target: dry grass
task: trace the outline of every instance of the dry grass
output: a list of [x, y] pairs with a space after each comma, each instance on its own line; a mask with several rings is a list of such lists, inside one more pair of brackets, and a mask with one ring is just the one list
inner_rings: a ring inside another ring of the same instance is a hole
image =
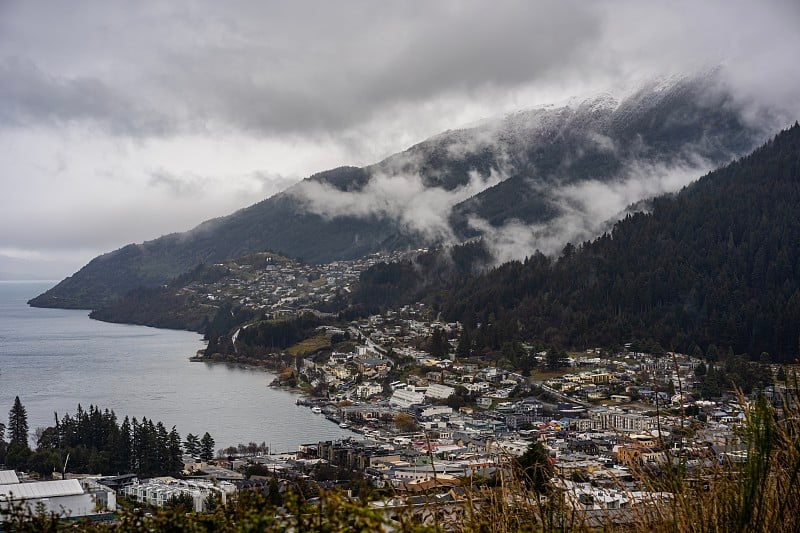
[[306, 339], [288, 348], [286, 351], [289, 355], [304, 357], [324, 348], [330, 347], [330, 339], [324, 335], [320, 335]]

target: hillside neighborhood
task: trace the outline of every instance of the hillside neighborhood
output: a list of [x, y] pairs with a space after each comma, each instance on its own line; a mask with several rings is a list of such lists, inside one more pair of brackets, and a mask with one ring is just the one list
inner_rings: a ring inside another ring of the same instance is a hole
[[[55, 481], [38, 481], [12, 471], [1, 472], [2, 505], [20, 502], [32, 507], [42, 502], [52, 511], [69, 508], [74, 517], [115, 511], [118, 499], [158, 509], [185, 500], [195, 512], [205, 512], [243, 490], [259, 490], [275, 498], [300, 480], [310, 480], [322, 487], [370, 487], [392, 497], [373, 502], [384, 513], [410, 506], [420, 494], [437, 498], [454, 522], [466, 501], [465, 488], [514, 473], [514, 465], [538, 449], [547, 467], [548, 483], [564, 494], [568, 505], [588, 517], [600, 516], [624, 523], [631, 508], [650, 509], [669, 501], [665, 494], [649, 490], [648, 478], [669, 465], [679, 464], [699, 480], [715, 465], [742, 463], [748, 455], [742, 432], [749, 411], [747, 396], [708, 388], [708, 376], [726, 365], [679, 353], [649, 350], [630, 342], [615, 350], [596, 348], [567, 353], [520, 343], [488, 356], [477, 352], [461, 324], [441, 321], [421, 302], [346, 322], [317, 326], [311, 349], [277, 354], [275, 386], [290, 386], [304, 393], [296, 401], [352, 433], [343, 440], [302, 443], [296, 450], [270, 450], [253, 445], [219, 449], [215, 458], [184, 455], [181, 477], [141, 478], [133, 473], [109, 475], [66, 475]], [[374, 256], [361, 261], [307, 266], [263, 255], [258, 265], [229, 263], [215, 266], [226, 274], [209, 284], [192, 283], [183, 288], [212, 302], [229, 301], [267, 313], [271, 320], [291, 319], [351, 288], [362, 270], [388, 257]], [[786, 380], [793, 367], [764, 364], [764, 371]], [[760, 390], [776, 401], [788, 392], [782, 384]]]

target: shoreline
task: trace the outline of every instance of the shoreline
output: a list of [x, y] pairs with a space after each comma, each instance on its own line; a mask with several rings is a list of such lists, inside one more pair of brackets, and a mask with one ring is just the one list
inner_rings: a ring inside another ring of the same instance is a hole
[[73, 414], [78, 403], [87, 408], [91, 404], [114, 411], [119, 416], [148, 417], [176, 426], [180, 434], [209, 432], [221, 448], [230, 444], [267, 441], [275, 450], [296, 450], [299, 443], [337, 438], [343, 433], [328, 421], [314, 417], [308, 410], [294, 405], [304, 391], [269, 386], [275, 375], [274, 365], [255, 364], [251, 361], [202, 358], [202, 362], [221, 362], [225, 365], [187, 365], [188, 360], [205, 346], [199, 334], [183, 330], [91, 320], [82, 310], [34, 308], [25, 303], [40, 285], [23, 283], [1, 284], [4, 303], [0, 332], [19, 346], [18, 353], [6, 355], [0, 363], [0, 404], [6, 414], [17, 394], [26, 408], [31, 429], [53, 426], [53, 412]]
[[300, 387], [286, 385], [276, 382], [279, 378], [279, 374], [291, 367], [272, 365], [268, 361], [258, 360], [254, 360], [247, 358], [243, 361], [232, 360], [226, 356], [215, 357], [215, 356], [208, 357], [204, 355], [199, 355], [200, 349], [197, 355], [189, 357], [189, 361], [202, 363], [231, 365], [240, 368], [254, 371], [258, 370], [273, 376], [273, 379], [267, 386], [271, 388], [283, 390], [292, 393], [308, 397], [309, 395], [308, 391]]
[[343, 426], [344, 421], [339, 418], [323, 412], [318, 412], [313, 410], [314, 407], [319, 407], [319, 403], [332, 404], [337, 403], [333, 400], [322, 398], [315, 398], [305, 389], [277, 383], [278, 379], [277, 373], [290, 367], [284, 367], [277, 371], [265, 362], [258, 364], [250, 364], [238, 361], [231, 361], [224, 358], [209, 358], [197, 355], [189, 358], [190, 362], [202, 362], [216, 364], [226, 364], [249, 370], [260, 370], [265, 373], [275, 375], [274, 379], [267, 385], [269, 388], [281, 390], [298, 396], [295, 401], [296, 406], [308, 408], [312, 413], [322, 415], [329, 421], [343, 429], [355, 434], [362, 434], [361, 427], [349, 425]]

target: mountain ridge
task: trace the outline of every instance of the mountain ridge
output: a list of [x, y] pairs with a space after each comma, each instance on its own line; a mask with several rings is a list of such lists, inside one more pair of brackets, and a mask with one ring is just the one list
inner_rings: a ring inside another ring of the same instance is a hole
[[[29, 304], [44, 307], [100, 308], [133, 288], [158, 286], [201, 263], [214, 263], [256, 252], [269, 251], [314, 262], [356, 258], [375, 251], [403, 249], [474, 237], [484, 231], [474, 221], [485, 221], [486, 227], [502, 229], [507, 223], [545, 224], [559, 216], [559, 206], [548, 188], [594, 180], [600, 182], [618, 179], [617, 172], [636, 161], [665, 162], [688, 161], [694, 156], [719, 164], [761, 142], [763, 131], [745, 122], [729, 95], [705, 77], [682, 80], [652, 96], [652, 85], [611, 107], [605, 95], [574, 108], [534, 109], [491, 121], [492, 125], [442, 133], [368, 167], [340, 167], [314, 174], [283, 192], [222, 217], [203, 222], [189, 232], [169, 234], [140, 244], [131, 244], [98, 257]], [[400, 185], [409, 185], [415, 194], [408, 195]], [[339, 200], [341, 205], [330, 207], [331, 198]], [[317, 192], [317, 202], [308, 201]]]

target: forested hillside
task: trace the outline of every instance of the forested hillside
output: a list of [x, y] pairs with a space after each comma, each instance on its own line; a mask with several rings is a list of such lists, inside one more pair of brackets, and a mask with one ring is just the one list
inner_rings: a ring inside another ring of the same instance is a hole
[[[444, 244], [500, 230], [510, 223], [548, 225], [565, 211], [562, 187], [652, 178], [657, 183], [657, 175], [641, 176], [641, 168], [709, 168], [749, 151], [766, 137], [763, 128], [743, 119], [743, 110], [712, 72], [702, 76], [652, 82], [619, 99], [604, 94], [560, 106], [546, 106], [527, 110], [462, 129], [444, 132], [369, 167], [340, 167], [314, 175], [283, 192], [224, 217], [207, 221], [188, 232], [171, 234], [139, 244], [131, 244], [98, 257], [53, 288], [29, 302], [34, 306], [99, 309], [137, 287], [157, 287], [202, 263], [212, 264], [249, 254], [271, 250], [293, 258], [318, 263], [361, 257], [370, 253]], [[597, 226], [617, 210], [597, 220], [582, 206], [570, 206], [571, 211], [584, 219], [586, 237], [596, 234]]]
[[461, 319], [476, 335], [498, 346], [509, 340], [522, 338], [578, 348], [619, 343], [633, 339], [647, 339], [685, 351], [703, 350], [713, 357], [722, 350], [759, 356], [767, 351], [773, 360], [790, 361], [800, 354], [800, 127], [797, 123], [748, 156], [711, 173], [679, 193], [655, 199], [651, 213], [637, 213], [617, 223], [611, 232], [577, 247], [568, 245], [557, 261], [538, 255], [521, 262], [510, 262], [482, 276], [449, 288], [431, 298], [449, 319]]

